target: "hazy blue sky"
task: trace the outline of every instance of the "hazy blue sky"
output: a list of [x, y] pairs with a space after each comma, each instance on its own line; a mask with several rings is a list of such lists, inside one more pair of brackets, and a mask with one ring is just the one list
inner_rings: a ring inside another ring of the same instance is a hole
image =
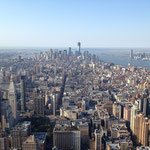
[[0, 47], [6, 46], [26, 46], [33, 47], [37, 46], [62, 47], [68, 47], [70, 46], [75, 47], [77, 42], [81, 41], [83, 47], [150, 47], [150, 0], [0, 0]]

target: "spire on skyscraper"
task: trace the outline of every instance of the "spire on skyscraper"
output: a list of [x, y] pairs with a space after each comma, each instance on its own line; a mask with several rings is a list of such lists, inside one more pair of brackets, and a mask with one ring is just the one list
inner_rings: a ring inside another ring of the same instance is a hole
[[11, 76], [9, 88], [8, 99], [9, 97], [9, 105], [11, 106], [12, 114], [13, 112], [14, 123], [18, 122], [17, 121], [17, 101], [16, 94], [15, 83], [14, 85], [12, 74]]
[[78, 42], [79, 52], [81, 52], [81, 42]]

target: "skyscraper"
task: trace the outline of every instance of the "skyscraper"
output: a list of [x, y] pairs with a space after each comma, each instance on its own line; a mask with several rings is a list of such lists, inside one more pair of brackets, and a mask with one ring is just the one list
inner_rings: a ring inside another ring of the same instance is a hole
[[71, 56], [72, 54], [71, 47], [69, 47], [68, 56]]
[[25, 76], [21, 76], [21, 112], [25, 112]]
[[144, 98], [143, 101], [143, 112], [144, 116], [148, 116], [148, 110], [149, 102], [148, 98]]
[[34, 114], [38, 116], [44, 116], [44, 106], [45, 102], [43, 98], [44, 97], [35, 97], [34, 102]]
[[133, 59], [134, 57], [133, 53], [133, 49], [131, 49], [130, 54], [130, 58]]
[[56, 113], [56, 96], [55, 93], [52, 97], [51, 106], [52, 113], [55, 117]]
[[99, 130], [95, 130], [95, 150], [101, 150], [102, 148], [102, 136]]
[[78, 46], [79, 54], [81, 51], [81, 44], [82, 43], [78, 42]]
[[17, 112], [17, 101], [16, 92], [15, 85], [13, 81], [12, 76], [11, 77], [10, 83], [8, 96], [9, 100], [9, 104], [11, 107], [11, 108], [13, 115], [14, 121], [14, 123], [15, 125], [18, 119]]

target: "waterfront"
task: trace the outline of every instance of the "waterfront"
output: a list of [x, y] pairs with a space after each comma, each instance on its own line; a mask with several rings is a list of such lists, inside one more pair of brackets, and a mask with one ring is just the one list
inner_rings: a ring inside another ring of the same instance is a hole
[[[82, 52], [87, 51], [91, 52], [90, 53], [98, 55], [100, 59], [101, 60], [105, 62], [114, 63], [115, 65], [119, 65], [126, 66], [130, 63], [131, 66], [137, 66], [144, 67], [150, 70], [150, 61], [145, 61], [132, 59], [131, 61], [130, 56], [130, 48], [126, 49], [120, 48], [115, 49], [111, 48], [82, 48]], [[34, 53], [38, 53], [47, 51], [52, 48], [44, 47], [46, 48], [10, 48], [12, 49], [6, 48], [0, 49], [1, 52], [5, 51], [6, 53], [7, 51], [16, 52], [18, 53], [22, 56], [27, 58], [28, 57], [32, 57]], [[65, 49], [69, 49], [67, 48], [60, 48], [59, 48], [56, 47], [51, 49], [55, 49], [62, 50]], [[142, 48], [137, 50], [141, 51], [143, 50], [145, 51], [149, 51], [149, 49], [144, 49]], [[73, 51], [75, 52], [77, 50], [76, 48], [72, 48]]]
[[[115, 63], [113, 64], [118, 65], [127, 66], [129, 63], [131, 67], [132, 66], [136, 66], [145, 67], [145, 68], [150, 70], [150, 61], [146, 61], [140, 60], [130, 59], [130, 51], [128, 48], [127, 50], [123, 49], [125, 50], [121, 49], [122, 50], [116, 49], [118, 50], [112, 49], [106, 49], [104, 50], [101, 49], [93, 51], [95, 54], [99, 56], [100, 60], [105, 61], [103, 62]], [[89, 50], [90, 52], [93, 50]]]

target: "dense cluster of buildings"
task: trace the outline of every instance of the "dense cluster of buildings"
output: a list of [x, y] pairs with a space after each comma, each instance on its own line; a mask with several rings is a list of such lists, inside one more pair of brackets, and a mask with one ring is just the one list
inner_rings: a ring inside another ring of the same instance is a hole
[[[34, 54], [33, 58], [24, 58], [18, 57], [14, 59], [9, 59], [7, 64], [0, 64], [1, 69], [0, 72], [0, 150], [18, 149], [19, 150], [44, 150], [46, 149], [61, 150], [130, 150], [134, 149], [141, 150], [150, 150], [150, 98], [149, 94], [150, 90], [150, 71], [140, 67], [120, 66], [100, 61], [98, 56], [87, 51], [81, 52], [81, 42], [78, 43], [79, 48], [76, 52], [71, 49], [61, 51], [56, 49]], [[48, 118], [48, 123], [39, 128], [35, 128], [36, 123], [40, 122], [41, 118]], [[42, 129], [50, 125], [52, 126], [52, 131], [49, 127], [47, 131]], [[35, 117], [39, 121], [35, 123]]]
[[134, 53], [132, 49], [130, 52], [130, 58], [133, 59], [145, 61], [149, 61], [150, 59], [150, 53], [148, 51], [144, 51], [142, 52], [140, 51], [141, 52], [136, 51]]

